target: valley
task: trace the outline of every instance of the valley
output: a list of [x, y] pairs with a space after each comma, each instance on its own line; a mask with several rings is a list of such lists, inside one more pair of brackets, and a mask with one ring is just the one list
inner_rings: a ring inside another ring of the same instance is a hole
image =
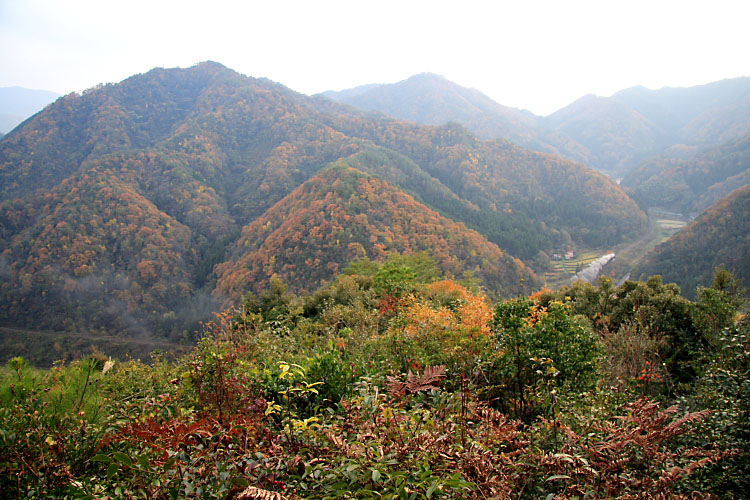
[[750, 500], [750, 29], [750, 1], [469, 2], [300, 0], [290, 2], [58, 1], [0, 1], [0, 428], [0, 500]]
[[627, 89], [609, 98], [586, 97], [545, 118], [494, 103], [482, 94], [427, 73], [396, 83], [308, 97], [270, 80], [247, 77], [212, 61], [186, 68], [159, 69], [60, 98], [0, 139], [0, 468], [0, 490], [21, 498], [286, 500], [307, 498], [462, 499], [611, 498], [629, 499], [744, 498], [750, 476], [747, 284], [750, 280], [750, 195], [743, 79], [684, 90]]
[[631, 268], [640, 261], [644, 256], [658, 245], [666, 241], [689, 223], [689, 219], [679, 214], [665, 212], [659, 209], [648, 209], [649, 222], [646, 230], [634, 239], [611, 248], [586, 249], [577, 251], [571, 259], [567, 259], [561, 254], [562, 259], [551, 261], [552, 270], [544, 273], [545, 286], [554, 289], [559, 288], [570, 283], [577, 273], [602, 256], [611, 252], [616, 254], [616, 259], [609, 263], [602, 270], [601, 275], [608, 276], [617, 282], [630, 275]]
[[[365, 257], [381, 263], [390, 255], [425, 252], [435, 258], [441, 271], [455, 277], [472, 276], [490, 296], [530, 293], [542, 286], [560, 288], [590, 262], [613, 251], [618, 257], [602, 270], [616, 281], [687, 222], [670, 212], [698, 210], [745, 181], [747, 143], [741, 116], [734, 112], [723, 124], [729, 129], [700, 137], [737, 137], [726, 143], [680, 159], [657, 156], [626, 176], [621, 186], [576, 160], [596, 163], [589, 146], [560, 134], [579, 125], [600, 128], [600, 119], [621, 120], [610, 108], [664, 127], [686, 127], [697, 113], [715, 112], [744, 97], [747, 80], [738, 79], [686, 90], [628, 90], [604, 100], [583, 99], [546, 120], [494, 103], [482, 94], [429, 73], [398, 83], [308, 97], [268, 80], [245, 77], [217, 63], [206, 62], [187, 69], [161, 69], [59, 99], [0, 141], [0, 299], [0, 323], [8, 327], [45, 331], [100, 331], [126, 338], [146, 337], [173, 343], [192, 338], [200, 323], [222, 308], [240, 302], [242, 295], [262, 293], [275, 275], [295, 292], [310, 292], [334, 279], [350, 262]], [[644, 103], [666, 99], [680, 109], [694, 95], [702, 95], [675, 119]], [[544, 131], [551, 122], [561, 124], [557, 132]], [[397, 114], [395, 119], [371, 110]], [[656, 204], [667, 208], [641, 210]]]
[[217, 63], [203, 63], [187, 69], [159, 69], [113, 84], [61, 98], [0, 141], [0, 270], [5, 278], [0, 288], [0, 322], [11, 327], [46, 330], [101, 329], [125, 336], [151, 335], [173, 341], [192, 335], [201, 321], [250, 292], [259, 294], [276, 274], [295, 291], [310, 291], [331, 280], [352, 260], [365, 257], [381, 262], [391, 253], [428, 252], [435, 257], [442, 272], [460, 277], [469, 272], [491, 294], [530, 293], [541, 284], [536, 260], [562, 246], [595, 247], [623, 243], [647, 226], [647, 216], [620, 187], [603, 175], [561, 157], [529, 151], [505, 140], [483, 141], [459, 125], [429, 126], [363, 114], [346, 106], [298, 94], [275, 82], [245, 77]]
[[[2, 334], [0, 351], [21, 356], [38, 366], [51, 366], [54, 362], [94, 348], [111, 356], [123, 359], [129, 357], [146, 360], [150, 359], [151, 352], [155, 350], [176, 355], [187, 352], [194, 341], [193, 333], [185, 330], [181, 341], [150, 335], [133, 336], [129, 335], [113, 336], [106, 333], [106, 327], [87, 331], [79, 329], [73, 331], [64, 329], [43, 330], [0, 327]], [[569, 285], [576, 274], [601, 256], [612, 251], [618, 256], [602, 269], [601, 275], [610, 277], [616, 283], [630, 276], [631, 270], [645, 255], [685, 226], [690, 221], [676, 214], [663, 212], [657, 209], [650, 209], [647, 229], [638, 237], [612, 248], [577, 249], [572, 259], [551, 260], [552, 270], [540, 274], [539, 286], [551, 289], [559, 289]], [[283, 265], [284, 260], [276, 259], [276, 265]], [[195, 328], [199, 329], [200, 325], [196, 324]]]

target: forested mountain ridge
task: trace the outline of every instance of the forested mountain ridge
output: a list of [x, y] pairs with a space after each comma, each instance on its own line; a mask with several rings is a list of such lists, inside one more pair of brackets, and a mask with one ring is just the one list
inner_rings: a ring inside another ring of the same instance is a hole
[[628, 106], [614, 99], [588, 95], [545, 118], [544, 124], [574, 138], [586, 146], [592, 152], [592, 164], [600, 169], [618, 175], [630, 166], [653, 154], [663, 141], [660, 129], [642, 115]]
[[686, 159], [671, 158], [662, 156], [647, 161], [623, 179], [622, 185], [645, 205], [659, 207], [682, 213], [700, 213], [708, 207], [738, 188], [750, 184], [750, 133]]
[[438, 180], [469, 204], [470, 210], [444, 200], [431, 199], [427, 204], [477, 230], [514, 255], [524, 258], [534, 258], [537, 252], [575, 243], [606, 246], [626, 234], [634, 234], [645, 226], [646, 216], [619, 187], [607, 177], [580, 164], [557, 156], [530, 151], [504, 140], [482, 141], [455, 123], [439, 127], [422, 127], [391, 119], [373, 119], [369, 116], [324, 102], [318, 103], [324, 110], [336, 109], [327, 116], [331, 126], [349, 135], [364, 138], [408, 157], [429, 175]]
[[591, 152], [591, 165], [620, 178], [649, 157], [660, 154], [681, 156], [719, 145], [747, 134], [750, 129], [750, 77], [724, 80], [688, 88], [665, 88], [653, 91], [640, 86], [623, 90], [609, 97], [586, 96], [545, 118], [544, 124], [575, 139]]
[[491, 290], [502, 290], [513, 295], [533, 289], [540, 284], [533, 272], [520, 261], [509, 257], [480, 234], [444, 217], [383, 180], [366, 174], [349, 165], [358, 164], [356, 157], [342, 160], [304, 183], [244, 229], [238, 243], [232, 247], [230, 260], [216, 267], [218, 277], [217, 290], [226, 297], [237, 297], [250, 288], [259, 293], [268, 286], [272, 275], [277, 274], [296, 290], [310, 283], [319, 283], [338, 273], [349, 262], [366, 257], [379, 261], [385, 260], [390, 252], [405, 254], [427, 251], [443, 272], [460, 278], [468, 270]]
[[[487, 247], [486, 237], [510, 255], [528, 259], [562, 244], [614, 244], [645, 224], [645, 216], [617, 185], [583, 166], [549, 155], [529, 152], [506, 142], [482, 142], [459, 126], [431, 127], [372, 117], [298, 94], [270, 80], [245, 77], [216, 63], [203, 63], [187, 69], [160, 69], [59, 99], [0, 142], [0, 319], [4, 324], [51, 328], [105, 328], [116, 332], [157, 331], [181, 337], [192, 321], [215, 307], [211, 298], [217, 282], [213, 267], [229, 259], [240, 262], [242, 248], [227, 256], [227, 249], [239, 240], [241, 228], [248, 225], [254, 230], [266, 211], [330, 164], [342, 161], [374, 177], [382, 189], [409, 192], [408, 206], [429, 215], [435, 227], [451, 227], [452, 234], [466, 232], [453, 226], [457, 220], [482, 234], [471, 233], [478, 249]], [[486, 254], [509, 269], [488, 265], [478, 274], [505, 294], [518, 286], [501, 277], [519, 272], [519, 264], [494, 248]], [[403, 240], [385, 246], [385, 252], [412, 248]], [[327, 267], [310, 279], [332, 279], [335, 269]], [[294, 287], [312, 289], [319, 283], [301, 280]], [[442, 239], [434, 249], [449, 254]]]
[[450, 122], [460, 123], [482, 139], [506, 139], [530, 150], [555, 154], [585, 163], [589, 161], [589, 153], [586, 148], [570, 138], [539, 125], [539, 118], [530, 112], [501, 105], [477, 90], [460, 86], [441, 76], [429, 73], [423, 73], [394, 84], [373, 84], [337, 92], [329, 91], [320, 94], [328, 98], [366, 110], [380, 112], [393, 117], [430, 125], [443, 125]]
[[483, 139], [505, 139], [532, 150], [556, 154], [581, 162], [615, 177], [624, 176], [643, 161], [660, 154], [682, 157], [728, 142], [750, 132], [750, 78], [735, 78], [692, 87], [651, 90], [641, 87], [634, 87], [620, 91], [610, 97], [588, 95], [545, 117], [498, 104], [477, 90], [462, 87], [438, 75], [424, 73], [394, 84], [367, 85], [338, 92], [324, 92], [322, 96], [366, 110], [374, 111], [424, 124], [439, 125], [454, 122], [461, 124]]
[[643, 87], [634, 87], [620, 91], [612, 96], [613, 99], [628, 106], [639, 113], [662, 130], [667, 131], [670, 143], [694, 144], [702, 146], [719, 144], [747, 132], [750, 125], [747, 118], [750, 102], [750, 77], [739, 77], [690, 87], [672, 88], [668, 87], [656, 90], [650, 90]]
[[732, 272], [745, 286], [750, 285], [750, 186], [744, 186], [717, 202], [700, 215], [696, 220], [650, 252], [634, 272], [634, 276], [660, 274], [665, 281], [678, 283], [686, 297], [694, 297], [698, 286], [710, 286], [715, 267], [722, 266]]

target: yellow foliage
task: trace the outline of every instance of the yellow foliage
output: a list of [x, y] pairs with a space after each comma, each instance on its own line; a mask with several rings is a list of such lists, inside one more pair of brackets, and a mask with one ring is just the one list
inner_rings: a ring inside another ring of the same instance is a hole
[[457, 326], [456, 319], [448, 308], [441, 307], [435, 310], [424, 302], [416, 302], [406, 310], [407, 323], [403, 331], [409, 335], [414, 335], [428, 333], [435, 333], [455, 330]]
[[[434, 334], [450, 331], [461, 331], [474, 335], [478, 334], [489, 335], [490, 331], [489, 324], [492, 317], [492, 309], [485, 297], [472, 294], [465, 288], [452, 280], [444, 280], [429, 284], [425, 292], [426, 298], [431, 300], [419, 300], [411, 298], [403, 313], [406, 323], [403, 330], [407, 335]], [[448, 307], [443, 303], [453, 303], [454, 307]]]
[[473, 295], [469, 295], [466, 303], [459, 308], [458, 312], [460, 316], [463, 327], [473, 334], [478, 333], [484, 335], [490, 335], [490, 328], [489, 324], [493, 315], [493, 311], [485, 298]]

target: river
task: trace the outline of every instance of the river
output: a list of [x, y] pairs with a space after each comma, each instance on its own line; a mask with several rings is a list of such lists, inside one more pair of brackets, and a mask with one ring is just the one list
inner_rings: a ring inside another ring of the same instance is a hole
[[592, 262], [572, 278], [571, 283], [579, 280], [583, 280], [593, 284], [596, 284], [599, 275], [603, 267], [615, 258], [615, 253], [610, 253], [600, 257]]

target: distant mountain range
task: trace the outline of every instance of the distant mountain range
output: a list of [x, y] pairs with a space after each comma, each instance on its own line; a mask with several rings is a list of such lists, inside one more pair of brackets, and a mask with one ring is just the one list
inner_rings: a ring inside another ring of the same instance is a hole
[[37, 90], [14, 86], [15, 87], [0, 87], [0, 138], [15, 128], [16, 126], [35, 113], [41, 110], [61, 95], [54, 92], [42, 90]]
[[469, 270], [491, 291], [511, 295], [530, 291], [540, 283], [532, 268], [554, 249], [569, 245], [610, 246], [633, 236], [645, 227], [647, 217], [617, 184], [579, 163], [525, 149], [504, 140], [483, 141], [457, 124], [435, 127], [370, 115], [320, 97], [307, 97], [268, 80], [245, 77], [216, 63], [203, 63], [187, 69], [160, 69], [59, 99], [0, 141], [0, 325], [72, 330], [91, 329], [128, 334], [155, 332], [178, 339], [219, 303], [238, 301], [244, 292], [262, 290], [274, 273], [297, 289], [313, 289], [352, 260], [364, 256], [381, 260], [390, 252], [429, 251], [443, 271], [456, 276]]
[[750, 184], [750, 133], [721, 145], [696, 154], [687, 158], [675, 158], [667, 156], [658, 156], [647, 161], [631, 172], [621, 182], [643, 205], [658, 207], [680, 213], [691, 214], [698, 214], [736, 189]]
[[656, 155], [685, 156], [731, 141], [750, 132], [750, 78], [736, 78], [688, 88], [667, 88], [656, 90], [636, 87], [619, 92], [610, 97], [586, 96], [547, 117], [538, 117], [529, 112], [500, 105], [478, 91], [461, 87], [437, 75], [422, 74], [394, 84], [369, 85], [339, 92], [324, 92], [324, 96], [359, 108], [425, 124], [440, 125], [449, 122], [460, 123], [482, 138], [489, 139], [503, 138], [533, 150], [558, 154], [585, 163], [614, 177], [625, 176], [642, 162]]
[[321, 94], [325, 97], [369, 111], [376, 111], [393, 117], [430, 125], [443, 125], [450, 122], [460, 123], [482, 139], [506, 139], [528, 149], [560, 155], [586, 163], [590, 160], [589, 151], [575, 140], [542, 126], [539, 118], [530, 112], [500, 105], [478, 90], [462, 87], [441, 76], [429, 73], [422, 73], [395, 84], [367, 85], [338, 92], [328, 91]]
[[619, 177], [626, 175], [641, 162], [657, 154], [683, 156], [736, 139], [750, 132], [750, 78], [736, 78], [688, 88], [667, 88], [656, 90], [637, 87], [621, 91], [608, 98], [586, 96], [545, 118], [544, 123], [580, 142], [592, 152], [591, 165]]

